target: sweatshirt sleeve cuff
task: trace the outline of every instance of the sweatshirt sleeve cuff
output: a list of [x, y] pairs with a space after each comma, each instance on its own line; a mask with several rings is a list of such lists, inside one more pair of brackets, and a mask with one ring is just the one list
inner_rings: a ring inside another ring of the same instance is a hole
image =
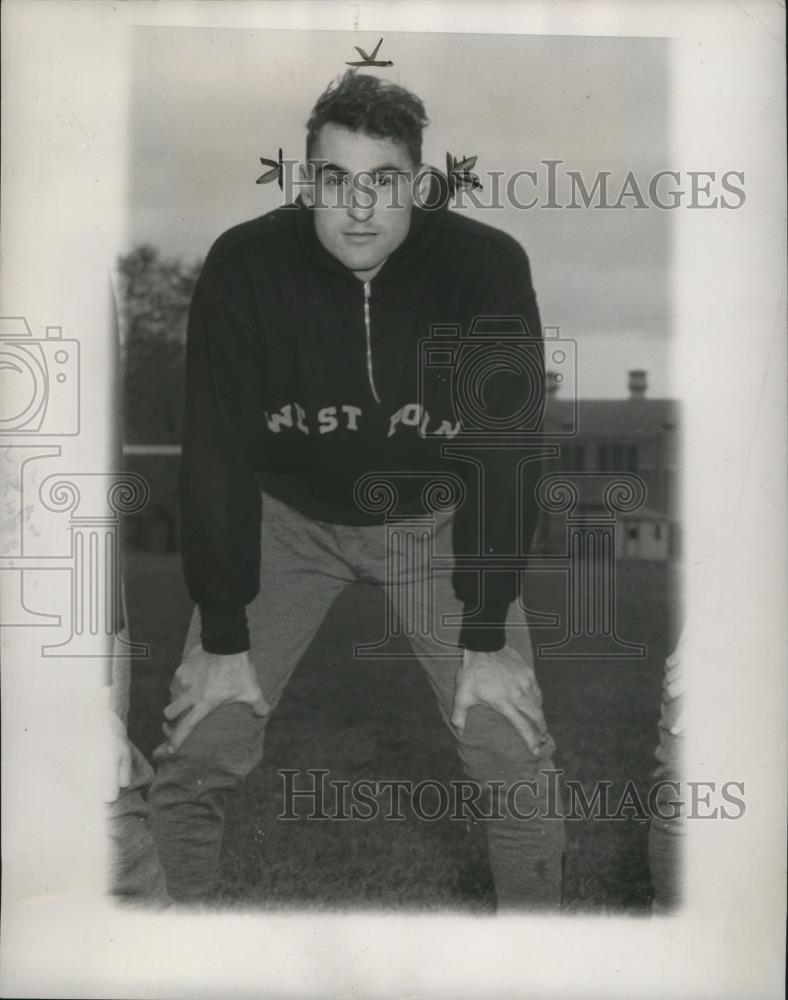
[[200, 611], [202, 624], [201, 639], [203, 649], [207, 652], [222, 655], [226, 655], [248, 651], [250, 647], [249, 634], [245, 606], [241, 605], [200, 605]]
[[505, 623], [508, 612], [509, 602], [491, 604], [474, 614], [472, 608], [466, 605], [464, 609], [464, 618], [459, 637], [459, 645], [470, 650], [477, 651], [492, 652], [502, 649], [506, 643]]

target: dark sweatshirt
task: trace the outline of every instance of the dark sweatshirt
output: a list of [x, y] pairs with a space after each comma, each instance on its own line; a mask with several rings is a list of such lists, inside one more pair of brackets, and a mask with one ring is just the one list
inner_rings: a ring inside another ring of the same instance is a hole
[[[180, 485], [183, 562], [187, 587], [201, 611], [203, 648], [214, 653], [242, 652], [250, 647], [245, 608], [259, 592], [262, 491], [316, 520], [353, 525], [382, 523], [388, 515], [419, 513], [425, 483], [448, 472], [463, 479], [467, 498], [454, 515], [454, 553], [485, 556], [484, 570], [455, 568], [452, 585], [465, 610], [459, 643], [470, 649], [495, 650], [505, 645], [504, 620], [522, 579], [510, 566], [495, 569], [495, 555], [523, 557], [531, 543], [537, 512], [533, 492], [540, 462], [524, 459], [538, 438], [544, 404], [544, 367], [540, 320], [526, 255], [516, 240], [501, 231], [446, 209], [414, 208], [408, 235], [370, 282], [363, 282], [323, 247], [315, 234], [312, 211], [298, 201], [228, 230], [211, 247], [197, 284], [188, 319], [186, 406]], [[376, 472], [396, 486], [397, 509], [371, 512], [355, 491], [358, 479]]]

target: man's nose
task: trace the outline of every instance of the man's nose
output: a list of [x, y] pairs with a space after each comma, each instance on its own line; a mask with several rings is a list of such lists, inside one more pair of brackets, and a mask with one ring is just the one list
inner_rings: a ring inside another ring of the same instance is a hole
[[349, 194], [348, 213], [355, 221], [367, 221], [374, 212], [374, 191], [370, 190], [368, 179], [362, 178], [351, 185]]

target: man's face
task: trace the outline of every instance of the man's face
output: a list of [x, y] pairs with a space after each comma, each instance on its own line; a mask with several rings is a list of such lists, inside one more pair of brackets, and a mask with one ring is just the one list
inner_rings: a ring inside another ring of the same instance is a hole
[[353, 271], [360, 280], [369, 280], [377, 274], [390, 254], [404, 241], [408, 233], [413, 205], [412, 181], [418, 170], [404, 144], [388, 138], [374, 138], [331, 123], [321, 128], [312, 151], [312, 165], [316, 172], [314, 215], [316, 234], [327, 251]]

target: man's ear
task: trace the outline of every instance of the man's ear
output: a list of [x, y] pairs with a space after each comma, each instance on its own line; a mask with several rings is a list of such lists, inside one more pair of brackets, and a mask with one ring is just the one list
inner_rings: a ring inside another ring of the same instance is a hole
[[432, 176], [435, 169], [422, 162], [416, 169], [414, 173], [414, 199], [418, 205], [424, 206], [427, 202], [432, 184]]
[[310, 164], [299, 163], [299, 174], [301, 191], [300, 196], [303, 203], [308, 207], [313, 207], [315, 201], [314, 170]]

